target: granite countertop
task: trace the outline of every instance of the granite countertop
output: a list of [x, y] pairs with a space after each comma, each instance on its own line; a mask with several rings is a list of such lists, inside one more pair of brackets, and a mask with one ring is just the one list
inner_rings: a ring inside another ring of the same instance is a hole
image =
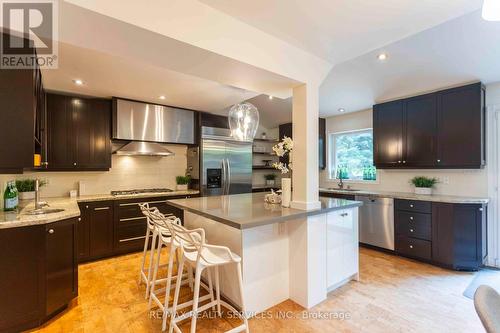
[[34, 208], [34, 200], [20, 201], [20, 206], [18, 211], [8, 212], [0, 211], [0, 229], [45, 224], [80, 216], [80, 211], [78, 205], [79, 202], [84, 202], [131, 199], [142, 198], [193, 195], [200, 193], [196, 190], [188, 190], [186, 191], [178, 191], [155, 193], [151, 193], [114, 196], [110, 194], [87, 195], [74, 198], [64, 197], [66, 198], [42, 198], [43, 201], [47, 201], [51, 205], [47, 208], [58, 209], [56, 208], [64, 209], [63, 212], [39, 215], [27, 215], [26, 212]]
[[137, 194], [121, 195], [101, 194], [80, 196], [76, 198], [78, 202], [106, 201], [111, 200], [121, 200], [141, 198], [161, 197], [178, 196], [182, 196], [195, 195], [199, 194], [199, 190], [192, 190], [178, 191], [176, 190], [171, 192], [165, 192], [143, 193]]
[[391, 198], [412, 200], [423, 201], [440, 202], [449, 203], [461, 203], [465, 204], [469, 203], [474, 204], [486, 204], [490, 201], [488, 198], [472, 197], [445, 195], [436, 194], [428, 195], [418, 195], [414, 193], [406, 192], [377, 191], [367, 190], [358, 190], [354, 191], [350, 190], [344, 190], [329, 188], [320, 188], [319, 191], [326, 193], [334, 193], [352, 195], [368, 196], [379, 197], [387, 197]]
[[321, 204], [321, 208], [308, 211], [282, 207], [278, 204], [269, 204], [264, 202], [266, 193], [248, 193], [233, 195], [203, 197], [183, 199], [168, 200], [168, 203], [176, 207], [205, 217], [225, 224], [238, 229], [245, 229], [315, 215], [322, 214], [331, 211], [356, 207], [361, 206], [362, 202], [340, 199], [320, 197]]

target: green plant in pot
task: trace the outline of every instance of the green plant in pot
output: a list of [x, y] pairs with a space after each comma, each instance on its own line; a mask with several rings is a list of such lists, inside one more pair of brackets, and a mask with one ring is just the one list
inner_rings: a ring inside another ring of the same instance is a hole
[[[21, 200], [25, 200], [34, 199], [35, 197], [35, 179], [23, 179], [19, 180], [16, 180], [16, 187], [19, 193], [19, 199]], [[39, 186], [41, 187], [47, 184], [47, 181], [43, 180], [39, 180]]]
[[191, 180], [191, 177], [189, 176], [178, 176], [176, 177], [176, 181], [177, 187], [175, 188], [179, 191], [184, 191], [188, 189], [188, 186]]
[[415, 186], [415, 193], [418, 194], [427, 195], [431, 195], [432, 193], [432, 189], [437, 182], [438, 184], [438, 182], [437, 178], [431, 178], [423, 176], [417, 176], [411, 179], [411, 183]]
[[267, 174], [265, 175], [264, 176], [264, 177], [266, 181], [266, 185], [270, 186], [274, 186], [275, 184], [276, 174]]

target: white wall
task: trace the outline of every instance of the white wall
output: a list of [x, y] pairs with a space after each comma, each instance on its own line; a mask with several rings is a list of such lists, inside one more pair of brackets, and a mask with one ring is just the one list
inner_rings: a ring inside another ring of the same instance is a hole
[[106, 172], [36, 172], [26, 173], [22, 175], [0, 175], [0, 183], [2, 191], [1, 196], [3, 199], [3, 191], [6, 181], [10, 180], [26, 178], [36, 178], [45, 179], [49, 182], [42, 190], [42, 197], [55, 197], [68, 196], [71, 189], [78, 189], [78, 181], [84, 181], [86, 185], [86, 191], [90, 194], [99, 194], [108, 193], [113, 190], [140, 188], [167, 187], [165, 188], [175, 189], [175, 177], [178, 175], [184, 175], [186, 170], [187, 164], [186, 153], [187, 147], [180, 145], [168, 145], [167, 148], [174, 152], [176, 156], [164, 157], [138, 156], [112, 156], [112, 168]]
[[[435, 192], [439, 194], [468, 196], [489, 197], [488, 188], [488, 164], [484, 169], [478, 170], [379, 170], [378, 175], [378, 181], [375, 183], [355, 183], [351, 185], [356, 188], [389, 191], [396, 191], [409, 192], [413, 191], [413, 186], [409, 183], [410, 179], [417, 175], [422, 175], [430, 177], [438, 177], [442, 182], [436, 185]], [[328, 134], [345, 131], [372, 128], [372, 110], [366, 110], [327, 118], [326, 129]], [[491, 105], [500, 104], [500, 83], [487, 86], [486, 104]], [[329, 179], [328, 169], [320, 172], [320, 187], [335, 187], [338, 181]], [[329, 143], [327, 138], [327, 152], [329, 149]], [[443, 183], [444, 180], [448, 180], [448, 184]]]

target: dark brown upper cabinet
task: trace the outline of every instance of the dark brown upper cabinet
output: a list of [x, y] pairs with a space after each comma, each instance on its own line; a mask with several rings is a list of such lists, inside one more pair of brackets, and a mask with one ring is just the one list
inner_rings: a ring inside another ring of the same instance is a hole
[[[0, 69], [0, 99], [1, 103], [0, 112], [0, 138], [2, 143], [0, 147], [0, 173], [22, 173], [26, 169], [34, 167], [34, 153], [42, 153], [44, 130], [44, 93], [40, 69], [38, 67], [31, 69]], [[2, 38], [5, 39], [9, 36], [3, 32]], [[20, 38], [12, 36], [10, 38]]]
[[485, 157], [485, 89], [480, 83], [443, 91], [438, 94], [438, 104], [439, 108], [438, 119], [438, 128], [437, 139], [438, 143], [437, 152], [437, 164], [444, 168], [450, 167], [477, 168], [484, 166], [486, 164]]
[[47, 94], [48, 150], [47, 170], [63, 171], [108, 170], [111, 166], [111, 144], [110, 140], [111, 124], [111, 100], [52, 94]]
[[433, 93], [395, 101], [374, 105], [373, 110], [374, 156], [374, 163], [379, 169], [390, 168], [438, 168], [442, 169], [465, 168], [480, 168], [485, 165], [485, 113], [484, 102], [485, 90], [481, 83], [477, 83], [461, 87], [449, 89]]
[[400, 167], [403, 160], [403, 154], [402, 150], [403, 142], [403, 131], [404, 109], [404, 103], [401, 101], [396, 101], [375, 105], [373, 112], [373, 121], [374, 163], [378, 168], [391, 167]]
[[436, 161], [436, 148], [437, 116], [437, 94], [428, 94], [406, 100], [404, 104], [404, 123], [403, 150], [404, 154], [402, 164], [417, 167], [432, 167]]

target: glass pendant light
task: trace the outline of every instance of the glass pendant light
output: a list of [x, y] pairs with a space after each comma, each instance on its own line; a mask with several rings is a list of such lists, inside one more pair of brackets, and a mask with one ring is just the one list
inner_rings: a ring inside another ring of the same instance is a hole
[[233, 138], [240, 141], [252, 141], [257, 131], [259, 123], [259, 113], [257, 108], [250, 103], [246, 102], [244, 103], [237, 104], [231, 107], [228, 117], [229, 121], [229, 125]]
[[484, 20], [491, 21], [500, 21], [500, 0], [484, 0], [482, 11], [482, 16]]

